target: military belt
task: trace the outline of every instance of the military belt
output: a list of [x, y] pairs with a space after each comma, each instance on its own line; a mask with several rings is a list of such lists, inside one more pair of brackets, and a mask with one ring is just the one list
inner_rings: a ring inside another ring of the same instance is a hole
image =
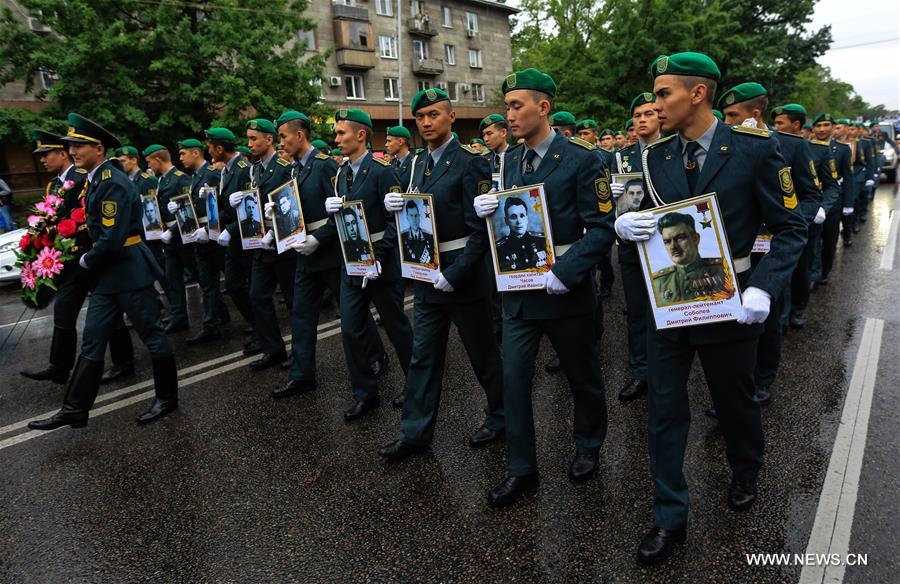
[[733, 263], [736, 273], [740, 274], [750, 269], [751, 267], [751, 258], [748, 254], [748, 256], [733, 259]]
[[461, 238], [456, 239], [446, 242], [439, 242], [438, 248], [440, 252], [447, 252], [456, 250], [464, 248], [469, 240], [470, 236], [466, 236]]
[[134, 235], [127, 238], [124, 243], [124, 247], [127, 247], [139, 244], [142, 240], [140, 235]]
[[371, 234], [370, 239], [372, 243], [379, 241], [384, 238], [385, 231], [381, 231], [381, 232]]
[[565, 244], [554, 246], [554, 253], [557, 258], [563, 255], [572, 247], [573, 243]]
[[306, 224], [306, 228], [307, 232], [313, 231], [318, 229], [324, 226], [328, 222], [328, 218]]

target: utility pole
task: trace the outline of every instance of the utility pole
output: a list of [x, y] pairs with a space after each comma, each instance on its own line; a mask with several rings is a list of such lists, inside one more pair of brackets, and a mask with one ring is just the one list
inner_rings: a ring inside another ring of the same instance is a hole
[[396, 39], [397, 49], [398, 75], [397, 79], [398, 99], [398, 125], [403, 127], [403, 98], [402, 71], [403, 67], [402, 62], [402, 39], [401, 35], [402, 29], [401, 6], [401, 0], [397, 0], [397, 35]]

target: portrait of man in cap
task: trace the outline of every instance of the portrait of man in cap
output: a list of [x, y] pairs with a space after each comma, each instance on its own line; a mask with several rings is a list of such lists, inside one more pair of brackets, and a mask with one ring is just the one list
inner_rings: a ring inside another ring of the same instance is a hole
[[275, 204], [275, 232], [276, 240], [280, 241], [298, 231], [302, 229], [303, 225], [300, 215], [300, 209], [296, 198], [291, 188], [285, 187], [272, 197]]
[[398, 217], [401, 229], [400, 237], [401, 241], [402, 258], [404, 262], [423, 264], [433, 264], [436, 258], [435, 253], [435, 247], [431, 215], [425, 213], [425, 200], [418, 198], [408, 198], [404, 204], [403, 210]]
[[511, 195], [502, 199], [498, 211], [494, 216], [494, 229], [499, 272], [513, 272], [545, 267], [547, 262], [546, 238], [542, 228], [543, 222], [538, 212], [525, 197]]
[[354, 202], [353, 204], [345, 205], [336, 216], [340, 229], [342, 245], [347, 263], [359, 263], [370, 262], [373, 258], [372, 248], [368, 240], [368, 234], [365, 222], [361, 219], [362, 215], [360, 211], [362, 207], [362, 202]]
[[263, 236], [259, 202], [255, 193], [247, 193], [238, 208], [239, 212], [240, 226], [242, 237], [247, 238], [261, 237]]
[[197, 230], [198, 226], [195, 212], [189, 196], [183, 196], [172, 199], [177, 204], [177, 208], [175, 214], [178, 226], [183, 236], [192, 234]]

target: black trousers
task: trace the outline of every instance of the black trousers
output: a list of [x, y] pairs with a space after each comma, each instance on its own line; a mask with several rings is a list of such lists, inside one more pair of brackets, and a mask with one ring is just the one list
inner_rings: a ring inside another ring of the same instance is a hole
[[165, 246], [165, 271], [167, 283], [167, 295], [170, 305], [170, 311], [171, 325], [179, 326], [188, 324], [187, 305], [185, 282], [185, 271], [187, 267], [195, 264], [194, 249], [194, 244], [185, 245], [179, 244]]
[[819, 281], [827, 279], [833, 267], [841, 225], [843, 218], [840, 206], [836, 205], [826, 216], [826, 221], [823, 223], [821, 255], [821, 272]]
[[91, 294], [83, 335], [81, 354], [87, 359], [102, 362], [115, 323], [122, 320], [122, 313], [126, 314], [131, 321], [134, 329], [153, 357], [166, 357], [172, 355], [172, 349], [159, 320], [158, 294], [152, 285], [138, 290], [109, 294]]
[[647, 288], [645, 284], [639, 259], [636, 250], [630, 249], [620, 246], [618, 250], [620, 270], [625, 300], [628, 343], [628, 362], [631, 376], [636, 379], [646, 379], [647, 363], [647, 333], [649, 304]]
[[227, 292], [238, 311], [249, 325], [253, 325], [255, 320], [251, 304], [249, 291], [253, 252], [242, 250], [240, 237], [235, 237], [230, 240], [224, 256], [224, 265], [225, 287]]
[[292, 310], [293, 302], [294, 280], [296, 264], [296, 252], [290, 250], [282, 254], [269, 250], [255, 250], [253, 258], [250, 291], [250, 297], [254, 318], [254, 328], [258, 338], [262, 352], [266, 354], [275, 354], [285, 351], [285, 347], [277, 317], [274, 298], [276, 287], [280, 287], [285, 298], [288, 311]]
[[203, 307], [202, 324], [203, 328], [209, 330], [215, 330], [228, 319], [229, 311], [222, 298], [220, 284], [220, 276], [225, 270], [225, 249], [214, 242], [210, 242], [203, 244], [196, 244], [197, 247], [195, 251], [198, 269], [198, 279], [201, 290]]
[[790, 297], [791, 301], [790, 312], [791, 316], [802, 317], [809, 302], [811, 277], [816, 246], [820, 238], [823, 229], [822, 224], [811, 223], [808, 228], [808, 235], [807, 242], [791, 278]]

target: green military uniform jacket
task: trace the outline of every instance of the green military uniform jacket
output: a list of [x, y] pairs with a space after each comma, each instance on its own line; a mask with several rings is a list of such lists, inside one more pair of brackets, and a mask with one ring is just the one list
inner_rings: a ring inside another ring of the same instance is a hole
[[297, 255], [297, 270], [303, 272], [317, 272], [340, 267], [342, 263], [336, 227], [333, 221], [329, 221], [329, 217], [325, 209], [325, 200], [333, 195], [334, 183], [339, 166], [333, 158], [318, 151], [308, 157], [301, 170], [299, 161], [293, 164], [291, 174], [296, 178], [300, 195], [302, 209], [308, 235], [314, 236], [319, 242], [319, 248], [309, 256]]
[[[201, 167], [191, 175], [191, 198], [195, 208], [199, 225], [204, 227], [208, 222], [206, 201], [200, 197], [200, 189], [205, 186], [214, 188], [217, 192], [220, 185], [220, 171], [216, 167], [204, 162]], [[218, 191], [215, 196], [218, 197]]]
[[775, 132], [772, 137], [778, 141], [785, 162], [791, 169], [791, 175], [795, 191], [799, 200], [798, 212], [811, 224], [823, 202], [823, 197], [815, 167], [809, 143], [800, 136], [781, 132]]
[[173, 237], [167, 245], [175, 247], [182, 245], [179, 229], [178, 229], [175, 217], [167, 208], [169, 202], [174, 198], [183, 195], [190, 195], [191, 189], [191, 181], [190, 176], [173, 167], [159, 178], [157, 194], [157, 197], [164, 223], [169, 230], [173, 233]]
[[816, 171], [816, 175], [819, 181], [823, 196], [822, 206], [827, 213], [833, 209], [841, 197], [841, 186], [838, 181], [839, 177], [837, 166], [829, 142], [825, 141], [811, 140], [810, 147]]
[[850, 146], [832, 139], [831, 144], [832, 154], [837, 164], [838, 180], [841, 184], [842, 192], [841, 204], [843, 208], [854, 208], [857, 195], [856, 182], [854, 178], [854, 173], [851, 150]]
[[412, 152], [410, 152], [402, 161], [394, 160], [391, 163], [400, 181], [402, 189], [406, 189], [410, 179], [412, 170], [412, 163], [415, 156]]
[[229, 197], [232, 193], [249, 190], [251, 182], [250, 171], [251, 165], [246, 160], [241, 153], [236, 153], [230, 165], [226, 164], [220, 172], [220, 181], [218, 191], [218, 205], [220, 216], [220, 225], [227, 230], [232, 238], [240, 239], [240, 233], [238, 225], [238, 217], [236, 209], [230, 205]]
[[692, 301], [698, 298], [725, 291], [725, 273], [721, 258], [699, 258], [687, 266], [679, 266], [675, 265], [664, 268], [652, 274], [652, 279], [655, 295], [660, 306], [667, 306]]
[[[260, 162], [254, 163], [251, 168], [251, 186], [259, 189], [262, 209], [260, 211], [267, 231], [273, 227], [272, 222], [264, 217], [262, 210], [269, 201], [268, 194], [291, 179], [291, 173], [292, 163], [280, 158], [276, 152], [265, 166]], [[261, 249], [256, 251], [262, 254], [262, 262], [267, 263], [272, 263], [278, 258], [277, 250], [269, 250]]]

